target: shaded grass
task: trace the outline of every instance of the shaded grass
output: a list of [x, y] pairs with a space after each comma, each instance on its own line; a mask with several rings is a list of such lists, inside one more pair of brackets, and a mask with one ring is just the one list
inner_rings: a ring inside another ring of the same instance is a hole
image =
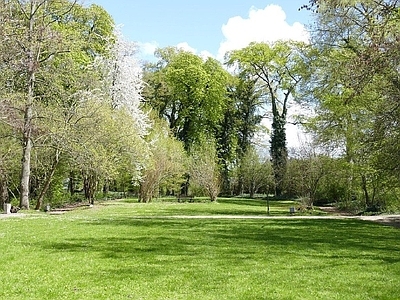
[[[1, 299], [397, 299], [400, 294], [400, 230], [372, 223], [355, 220], [237, 219], [149, 219], [141, 216], [177, 214], [181, 210], [186, 215], [190, 210], [194, 214], [212, 214], [215, 208], [218, 215], [227, 207], [227, 212], [253, 215], [258, 205], [254, 201], [245, 206], [243, 201], [238, 204], [184, 204], [180, 205], [157, 203], [151, 205], [119, 202], [106, 203], [89, 210], [83, 209], [60, 216], [42, 215], [38, 217], [0, 220], [0, 246], [3, 264], [0, 273], [2, 280]], [[275, 202], [277, 209], [283, 205]]]

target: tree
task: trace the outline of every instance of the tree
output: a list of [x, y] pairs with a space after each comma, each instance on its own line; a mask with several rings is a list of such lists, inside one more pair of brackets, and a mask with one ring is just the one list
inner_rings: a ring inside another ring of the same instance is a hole
[[[317, 134], [319, 142], [329, 146], [341, 149], [347, 163], [352, 171], [348, 178], [348, 197], [352, 198], [360, 191], [366, 207], [377, 207], [377, 201], [383, 202], [377, 196], [378, 187], [385, 191], [385, 181], [392, 182], [387, 175], [392, 176], [394, 174], [383, 170], [398, 169], [398, 162], [392, 161], [388, 164], [376, 163], [380, 158], [386, 157], [385, 162], [389, 162], [393, 154], [387, 151], [386, 137], [396, 136], [398, 129], [391, 117], [398, 114], [398, 96], [399, 92], [398, 67], [398, 42], [399, 26], [398, 1], [313, 1], [314, 6], [318, 2], [317, 19], [314, 40], [319, 53], [313, 78], [314, 84], [313, 94], [317, 102], [317, 115], [311, 123], [313, 129]], [[390, 140], [390, 144], [399, 145], [395, 140]], [[390, 134], [385, 134], [389, 130]]]
[[217, 164], [218, 159], [214, 143], [210, 142], [204, 142], [193, 146], [190, 150], [190, 154], [189, 173], [190, 179], [193, 185], [200, 187], [208, 196], [212, 202], [215, 202], [220, 191], [220, 187], [221, 183], [220, 175], [218, 163]]
[[150, 122], [147, 114], [143, 111], [141, 94], [143, 86], [142, 74], [142, 70], [136, 57], [137, 49], [135, 44], [124, 39], [121, 33], [117, 30], [115, 34], [116, 40], [111, 46], [109, 57], [101, 57], [98, 62], [103, 71], [103, 93], [110, 102], [112, 110], [112, 115], [124, 114], [125, 125], [121, 125], [127, 130], [112, 134], [118, 138], [113, 143], [119, 144], [122, 150], [118, 150], [120, 157], [116, 157], [114, 162], [118, 170], [126, 172], [131, 175], [131, 182], [137, 182], [141, 176], [140, 172], [146, 159], [148, 150], [146, 146], [145, 137], [148, 133]]
[[[149, 120], [147, 114], [143, 111], [141, 103], [143, 99], [141, 94], [143, 88], [142, 69], [136, 56], [137, 52], [137, 47], [135, 43], [127, 41], [119, 30], [115, 30], [116, 41], [111, 44], [110, 57], [106, 57], [103, 63], [103, 70], [104, 74], [103, 82], [105, 87], [104, 92], [111, 100], [111, 106], [115, 109], [126, 109], [135, 121], [138, 134], [142, 136], [146, 134], [146, 131], [149, 126]], [[102, 56], [100, 60], [104, 59]]]
[[216, 126], [222, 118], [225, 107], [226, 89], [228, 74], [216, 60], [209, 58], [205, 61], [195, 54], [173, 48], [166, 48], [164, 49], [159, 49], [156, 54], [160, 59], [156, 64], [147, 66], [147, 70], [145, 78], [147, 85], [144, 91], [144, 97], [147, 104], [158, 112], [160, 117], [167, 120], [171, 130], [176, 137], [184, 143], [186, 151], [205, 136], [210, 137], [214, 136]]
[[[24, 111], [24, 122], [22, 132], [23, 154], [22, 158], [21, 179], [21, 188], [20, 207], [29, 209], [29, 188], [30, 166], [32, 143], [32, 135], [33, 105], [35, 96], [36, 80], [39, 65], [46, 62], [52, 54], [59, 52], [59, 49], [54, 49], [41, 41], [50, 41], [53, 33], [49, 28], [50, 22], [49, 18], [46, 19], [47, 13], [45, 9], [49, 1], [39, 1], [33, 0], [27, 3], [16, 1], [11, 1], [2, 5], [10, 5], [10, 15], [4, 18], [5, 22], [4, 27], [11, 28], [11, 32], [6, 32], [5, 40], [9, 40], [15, 34], [20, 40], [21, 49], [14, 54], [22, 60], [21, 70], [25, 77], [26, 86], [23, 92], [25, 100]], [[16, 16], [21, 19], [15, 20]], [[18, 42], [14, 40], [11, 43]], [[14, 46], [13, 49], [18, 48]]]
[[255, 78], [262, 89], [267, 104], [271, 105], [272, 119], [272, 129], [270, 153], [272, 159], [275, 179], [276, 195], [281, 195], [283, 191], [283, 185], [286, 171], [287, 153], [285, 124], [286, 126], [288, 111], [292, 97], [296, 98], [296, 89], [302, 79], [306, 73], [302, 53], [306, 47], [303, 43], [289, 42], [278, 42], [273, 45], [269, 45], [265, 43], [252, 43], [245, 48], [228, 53], [227, 58], [227, 64], [230, 66], [237, 66], [239, 71]]
[[[44, 95], [48, 90], [53, 91], [52, 81], [47, 81], [50, 70], [56, 70], [55, 65], [63, 60], [56, 59], [68, 53], [80, 64], [80, 68], [84, 69], [97, 53], [101, 52], [107, 27], [112, 22], [108, 15], [96, 5], [85, 9], [74, 1], [60, 0], [56, 1], [40, 0], [21, 1], [17, 0], [1, 2], [2, 24], [1, 32], [3, 44], [8, 51], [8, 59], [4, 61], [4, 67], [7, 71], [7, 82], [14, 82], [9, 92], [18, 98], [16, 107], [23, 112], [23, 125], [21, 129], [22, 141], [22, 153], [20, 195], [20, 207], [29, 209], [29, 189], [31, 170], [31, 156], [34, 135], [40, 131], [36, 125], [37, 117], [36, 104], [43, 104], [44, 100], [51, 100]], [[68, 79], [73, 79], [68, 76], [63, 87], [69, 89]], [[98, 18], [101, 14], [106, 17]], [[87, 46], [91, 43], [92, 47]]]
[[254, 147], [249, 147], [240, 162], [240, 175], [242, 179], [244, 188], [250, 195], [250, 198], [254, 198], [255, 194], [261, 189], [268, 194], [268, 191], [274, 186], [273, 173], [272, 166], [268, 158], [262, 159]]
[[[233, 194], [232, 184], [234, 169], [237, 167], [240, 160], [252, 144], [254, 135], [257, 130], [262, 118], [259, 108], [261, 104], [261, 97], [256, 85], [256, 80], [242, 74], [236, 76], [232, 76], [231, 81], [228, 85], [227, 94], [228, 95], [224, 117], [216, 130], [217, 148], [218, 155], [222, 169], [222, 193]], [[238, 185], [243, 185], [239, 180]]]
[[313, 208], [314, 203], [317, 199], [317, 193], [320, 183], [324, 177], [331, 175], [329, 170], [332, 159], [327, 155], [322, 153], [318, 147], [312, 141], [303, 141], [300, 145], [290, 159], [288, 165], [289, 175], [287, 179], [288, 190], [290, 191], [290, 195], [301, 198], [305, 209]]
[[165, 185], [166, 188], [175, 191], [180, 191], [180, 187], [184, 180], [184, 174], [186, 170], [186, 154], [183, 148], [183, 144], [175, 139], [169, 131], [167, 124], [160, 120], [154, 122], [151, 132], [147, 137], [150, 150], [149, 149], [150, 156], [144, 169], [142, 178], [140, 180], [139, 202], [150, 202], [154, 196], [158, 196], [161, 185]]

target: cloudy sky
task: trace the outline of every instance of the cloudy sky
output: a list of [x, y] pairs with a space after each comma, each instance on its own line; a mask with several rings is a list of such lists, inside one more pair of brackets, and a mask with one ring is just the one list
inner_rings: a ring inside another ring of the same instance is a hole
[[156, 47], [178, 46], [197, 53], [222, 59], [226, 51], [241, 48], [253, 41], [273, 41], [281, 39], [307, 40], [307, 33], [305, 27], [309, 20], [309, 13], [304, 10], [298, 11], [299, 8], [309, 0], [187, 0], [86, 0], [87, 4], [95, 3], [105, 8], [113, 17], [117, 24], [123, 24], [122, 31], [127, 39], [137, 42], [141, 47], [141, 57], [150, 59]]

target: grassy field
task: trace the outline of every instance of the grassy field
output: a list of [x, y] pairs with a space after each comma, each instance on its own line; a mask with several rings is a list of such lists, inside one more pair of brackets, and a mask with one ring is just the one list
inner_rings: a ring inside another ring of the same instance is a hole
[[[175, 218], [171, 216], [188, 215], [216, 216], [220, 215], [253, 216], [266, 215], [265, 201], [235, 199], [223, 199], [216, 203], [174, 203], [162, 202], [147, 204], [139, 204], [132, 200], [105, 202], [90, 208], [81, 208], [62, 215], [51, 215], [43, 213], [31, 213], [27, 217], [0, 219], [1, 280], [0, 299], [352, 299], [400, 299], [400, 229], [352, 219], [281, 219], [263, 219]], [[288, 215], [289, 202], [271, 202], [271, 215]]]

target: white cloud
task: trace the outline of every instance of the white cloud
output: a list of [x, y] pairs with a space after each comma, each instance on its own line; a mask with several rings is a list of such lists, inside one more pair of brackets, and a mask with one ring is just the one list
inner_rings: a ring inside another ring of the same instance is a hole
[[262, 9], [257, 9], [253, 7], [250, 9], [248, 18], [245, 19], [239, 16], [236, 16], [229, 19], [227, 23], [222, 26], [222, 31], [226, 41], [221, 42], [217, 57], [218, 59], [222, 60], [226, 52], [232, 50], [244, 48], [251, 42], [273, 42], [279, 40], [292, 40], [308, 42], [309, 38], [309, 35], [303, 24], [296, 22], [290, 26], [286, 20], [286, 14], [280, 6], [272, 4]]
[[196, 54], [197, 53], [197, 49], [195, 49], [192, 47], [186, 42], [181, 42], [176, 45], [176, 48], [189, 52]]
[[205, 50], [204, 50], [199, 53], [198, 53], [197, 49], [196, 49], [192, 47], [186, 42], [182, 42], [178, 44], [175, 46], [179, 49], [190, 52], [194, 54], [198, 55], [203, 59], [205, 60], [206, 59], [209, 57], [213, 57], [213, 56], [209, 51]]
[[138, 43], [138, 44], [140, 51], [143, 56], [153, 56], [155, 51], [159, 46], [159, 45], [157, 42], [153, 41], [154, 42]]
[[201, 51], [199, 55], [204, 59], [206, 59], [210, 57], [211, 58], [215, 57], [213, 55], [213, 53], [212, 55], [209, 51], [205, 50], [202, 50], [204, 51]]

